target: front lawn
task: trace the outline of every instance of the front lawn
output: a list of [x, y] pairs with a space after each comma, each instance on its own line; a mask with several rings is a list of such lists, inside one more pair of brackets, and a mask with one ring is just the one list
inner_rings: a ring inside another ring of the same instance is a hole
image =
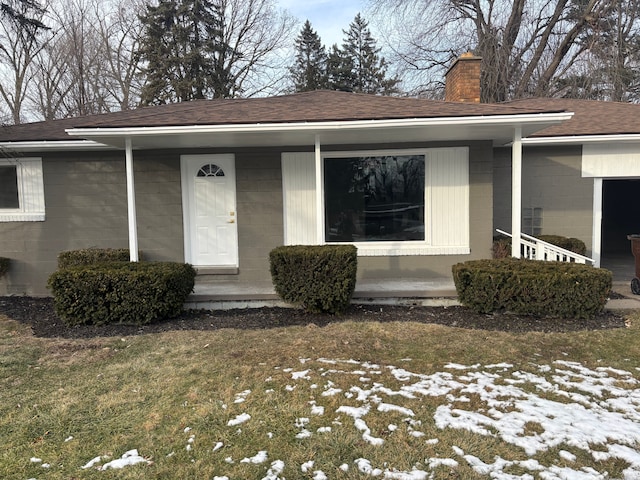
[[640, 478], [640, 312], [629, 316], [629, 328], [565, 333], [513, 333], [465, 329], [411, 322], [350, 322], [251, 330], [176, 331], [114, 338], [72, 339], [36, 339], [25, 325], [0, 317], [0, 478], [7, 479], [238, 479], [349, 479], [376, 478], [403, 479], [488, 478], [559, 479]]

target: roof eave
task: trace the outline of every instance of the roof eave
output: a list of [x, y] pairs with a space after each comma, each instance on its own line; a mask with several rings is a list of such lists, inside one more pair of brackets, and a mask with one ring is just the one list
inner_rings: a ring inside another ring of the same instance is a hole
[[334, 130], [373, 128], [387, 128], [433, 126], [505, 125], [530, 125], [543, 124], [544, 128], [568, 120], [573, 116], [573, 112], [558, 112], [554, 113], [515, 114], [476, 116], [448, 117], [435, 117], [399, 119], [312, 122], [272, 123], [237, 124], [193, 125], [163, 126], [155, 127], [84, 127], [72, 128], [64, 130], [70, 135], [87, 138], [94, 136], [137, 136], [221, 133], [256, 133], [310, 131], [318, 132]]
[[42, 141], [30, 141], [0, 142], [0, 149], [10, 152], [29, 152], [52, 151], [75, 151], [98, 150], [114, 150], [113, 146], [107, 145], [90, 140], [79, 140], [74, 140], [54, 141], [50, 140]]
[[627, 142], [640, 142], [640, 134], [601, 134], [597, 135], [584, 135], [562, 136], [549, 136], [529, 137], [522, 140], [523, 145], [533, 146], [556, 145], [574, 145], [590, 143]]

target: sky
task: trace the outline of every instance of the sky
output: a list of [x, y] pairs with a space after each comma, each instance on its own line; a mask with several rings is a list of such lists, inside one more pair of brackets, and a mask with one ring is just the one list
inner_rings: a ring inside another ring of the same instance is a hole
[[367, 19], [365, 13], [367, 0], [278, 0], [278, 4], [300, 20], [302, 26], [305, 20], [309, 20], [313, 28], [320, 36], [323, 44], [328, 48], [335, 43], [341, 45], [343, 36], [342, 30], [347, 30], [350, 23], [359, 11]]

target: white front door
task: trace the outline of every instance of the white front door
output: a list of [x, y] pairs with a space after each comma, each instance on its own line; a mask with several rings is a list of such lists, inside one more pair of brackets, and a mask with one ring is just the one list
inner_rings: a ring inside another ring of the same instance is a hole
[[235, 159], [233, 154], [214, 154], [210, 155], [181, 155], [181, 166], [183, 197], [183, 214], [185, 230], [185, 261], [195, 266], [226, 267], [238, 267], [238, 258], [235, 172]]

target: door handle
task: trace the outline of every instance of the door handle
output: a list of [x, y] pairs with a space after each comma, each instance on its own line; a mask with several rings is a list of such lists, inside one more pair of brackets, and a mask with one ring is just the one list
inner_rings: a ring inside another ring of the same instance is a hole
[[231, 223], [231, 224], [235, 223], [235, 220], [233, 219], [230, 220], [229, 219], [227, 223]]

